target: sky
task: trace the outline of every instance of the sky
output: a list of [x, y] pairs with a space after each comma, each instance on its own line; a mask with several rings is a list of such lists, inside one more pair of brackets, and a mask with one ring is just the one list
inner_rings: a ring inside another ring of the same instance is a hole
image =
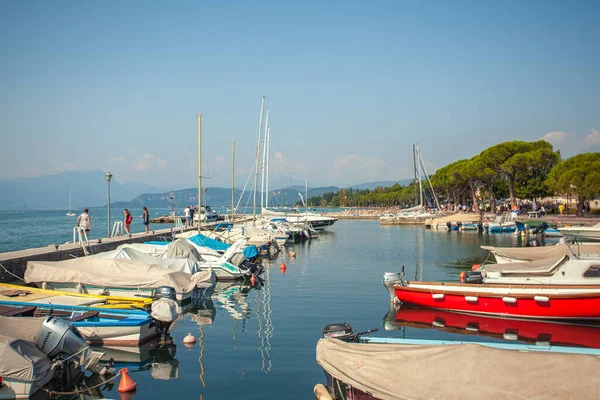
[[412, 143], [418, 143], [430, 173], [456, 160], [470, 158], [490, 146], [507, 140], [549, 140], [565, 158], [579, 153], [600, 150], [600, 1], [332, 1], [220, 1], [160, 2], [0, 1], [0, 128], [0, 178], [32, 177], [72, 170], [108, 170], [121, 182], [141, 182], [157, 186], [196, 187], [198, 172], [197, 114], [201, 112], [204, 186], [231, 186], [232, 141], [235, 141], [235, 185], [242, 188], [252, 170], [257, 143], [261, 98], [265, 95], [271, 131], [270, 162], [271, 187], [308, 181], [310, 186], [347, 185], [384, 180], [400, 180], [412, 177]]

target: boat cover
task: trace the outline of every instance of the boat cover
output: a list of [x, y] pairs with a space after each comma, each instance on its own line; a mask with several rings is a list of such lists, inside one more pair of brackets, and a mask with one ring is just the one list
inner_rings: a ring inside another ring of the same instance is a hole
[[189, 259], [197, 262], [203, 260], [200, 254], [192, 244], [186, 240], [182, 239], [178, 239], [168, 244], [167, 251], [163, 257], [167, 259]]
[[42, 380], [49, 374], [53, 373], [51, 361], [34, 343], [8, 336], [0, 335], [0, 377], [7, 379], [12, 379], [23, 382], [36, 382]]
[[[97, 254], [89, 257], [105, 259], [124, 259], [131, 260], [146, 264], [154, 264], [159, 265], [172, 271], [181, 271], [193, 274], [199, 271], [198, 261], [191, 257], [168, 257], [173, 254], [171, 253], [169, 248], [165, 254], [165, 258], [161, 258], [127, 247]], [[201, 256], [196, 253], [197, 257]]]
[[[490, 251], [503, 257], [525, 261], [530, 261], [542, 259], [553, 258], [558, 259], [565, 255], [571, 255], [572, 252], [568, 244], [559, 244], [551, 246], [527, 247], [505, 247], [481, 246], [482, 249]], [[600, 244], [588, 244], [580, 246], [573, 245], [573, 249], [579, 254], [600, 254]]]
[[558, 259], [556, 258], [549, 258], [526, 262], [517, 262], [497, 264], [484, 264], [482, 268], [488, 272], [508, 272], [527, 273], [540, 274], [549, 273], [556, 267], [564, 262], [569, 262], [570, 258], [565, 255]]
[[43, 324], [47, 317], [37, 317], [17, 318], [0, 316], [0, 335], [17, 338], [35, 343], [37, 339], [37, 336]]
[[155, 264], [146, 264], [124, 259], [102, 259], [88, 257], [55, 262], [47, 261], [29, 261], [24, 276], [25, 282], [61, 282], [108, 287], [131, 288], [156, 288], [160, 286], [171, 286], [178, 292], [189, 293], [196, 287], [203, 288], [211, 287], [215, 281], [215, 273], [211, 270], [198, 272], [193, 275], [185, 272], [172, 271]]
[[348, 343], [335, 339], [322, 339], [317, 343], [316, 354], [317, 362], [333, 377], [364, 392], [369, 392], [377, 399], [517, 399], [600, 399], [600, 358], [589, 355], [516, 351], [499, 349], [473, 344], [437, 345], [370, 344]]
[[449, 215], [442, 217], [433, 219], [430, 223], [434, 226], [444, 225], [448, 222], [475, 222], [480, 220], [479, 214], [456, 213], [456, 214]]
[[189, 237], [188, 240], [197, 245], [200, 246], [208, 247], [214, 250], [219, 250], [224, 251], [228, 249], [230, 245], [225, 243], [206, 236], [201, 234], [196, 234], [196, 235]]

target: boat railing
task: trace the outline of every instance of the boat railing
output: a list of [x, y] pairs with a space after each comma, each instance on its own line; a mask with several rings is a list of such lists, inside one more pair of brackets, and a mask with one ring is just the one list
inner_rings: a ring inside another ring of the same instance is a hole
[[120, 236], [124, 235], [123, 234], [123, 222], [121, 221], [116, 221], [113, 226], [113, 228], [111, 232], [111, 237]]
[[184, 228], [184, 225], [180, 218], [176, 218], [175, 221], [175, 226], [174, 228], [176, 231], [183, 232]]
[[87, 247], [89, 244], [88, 238], [86, 230], [82, 227], [76, 226], [74, 226], [73, 231], [73, 245], [76, 246], [81, 246], [86, 256], [89, 255], [89, 251], [88, 251]]

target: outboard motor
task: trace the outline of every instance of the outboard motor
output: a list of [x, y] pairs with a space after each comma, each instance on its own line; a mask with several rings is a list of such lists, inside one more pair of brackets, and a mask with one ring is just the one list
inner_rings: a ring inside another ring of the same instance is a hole
[[160, 286], [154, 290], [154, 298], [159, 299], [170, 299], [175, 301], [176, 299], [176, 293], [174, 288], [169, 286]]
[[461, 272], [459, 276], [462, 283], [477, 284], [483, 283], [483, 272], [479, 270], [475, 270], [477, 271], [465, 271]]
[[177, 309], [177, 305], [176, 301], [169, 298], [159, 298], [152, 303], [151, 308], [151, 316], [156, 324], [158, 332], [164, 337], [168, 332], [171, 325], [178, 317]]
[[394, 286], [403, 282], [403, 272], [401, 273], [385, 272], [382, 279], [382, 283], [388, 291], [390, 296], [390, 302], [395, 303], [399, 301], [394, 290]]
[[535, 247], [540, 246], [540, 244], [536, 237], [531, 239], [529, 239], [526, 244], [526, 247]]
[[77, 329], [65, 320], [54, 316], [50, 316], [44, 321], [37, 335], [36, 346], [51, 359], [63, 359], [80, 353], [80, 364], [92, 372], [97, 373], [101, 370], [98, 363], [104, 353], [93, 351], [86, 342]]
[[356, 338], [354, 334], [353, 329], [349, 324], [344, 322], [345, 323], [334, 323], [325, 325], [322, 332], [322, 338], [335, 338], [343, 341], [350, 342], [355, 342]]

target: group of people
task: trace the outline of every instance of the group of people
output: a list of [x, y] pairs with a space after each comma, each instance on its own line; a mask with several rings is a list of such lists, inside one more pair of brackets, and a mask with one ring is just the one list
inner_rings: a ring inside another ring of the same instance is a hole
[[[79, 215], [76, 222], [78, 227], [83, 230], [87, 233], [92, 229], [92, 224], [91, 217], [89, 214], [89, 209], [85, 208], [82, 214]], [[133, 218], [129, 210], [124, 208], [123, 213], [124, 217], [123, 222], [123, 226], [126, 233], [131, 238], [131, 225]], [[145, 205], [142, 209], [144, 213], [139, 217], [143, 218], [143, 223], [145, 227], [145, 233], [149, 233], [149, 228], [150, 220], [148, 208]]]
[[194, 220], [193, 218], [196, 211], [194, 207], [192, 206], [188, 206], [184, 209], [185, 225], [186, 228], [194, 226]]

